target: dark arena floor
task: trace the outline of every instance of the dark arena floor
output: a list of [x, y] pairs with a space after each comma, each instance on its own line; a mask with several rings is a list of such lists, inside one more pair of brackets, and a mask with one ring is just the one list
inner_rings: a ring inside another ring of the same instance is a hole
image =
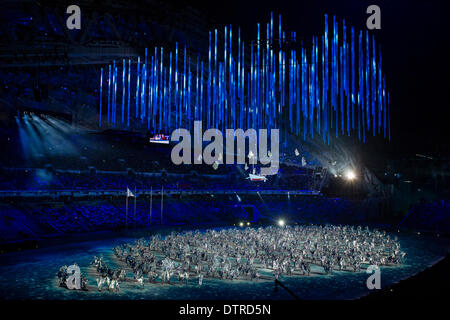
[[416, 299], [406, 309], [416, 305], [431, 310], [426, 304], [448, 298], [450, 234], [450, 150], [448, 140], [448, 119], [443, 106], [448, 106], [448, 53], [442, 45], [450, 36], [449, 3], [420, 0], [382, 1], [249, 1], [158, 0], [61, 1], [3, 0], [0, 12], [0, 310], [7, 305], [17, 311], [42, 306], [59, 316], [53, 305], [80, 310], [89, 305], [98, 310], [164, 310], [167, 318], [265, 316], [280, 318], [283, 311], [298, 314], [307, 305], [320, 312], [334, 311], [333, 305], [360, 304], [366, 310], [358, 318], [385, 307], [376, 303]]

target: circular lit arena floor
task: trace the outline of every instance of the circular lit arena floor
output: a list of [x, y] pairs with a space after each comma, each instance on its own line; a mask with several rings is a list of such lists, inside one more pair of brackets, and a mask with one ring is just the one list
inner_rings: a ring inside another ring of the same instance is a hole
[[[222, 280], [205, 278], [200, 287], [197, 278], [190, 278], [189, 284], [179, 284], [174, 274], [171, 284], [151, 283], [146, 282], [143, 289], [133, 280], [120, 282], [120, 292], [110, 292], [105, 289], [100, 293], [96, 288], [96, 275], [91, 264], [94, 256], [102, 255], [107, 265], [118, 269], [119, 263], [112, 250], [116, 245], [137, 240], [129, 237], [120, 238], [67, 244], [27, 251], [5, 254], [0, 257], [0, 280], [2, 284], [1, 299], [47, 299], [51, 300], [80, 299], [129, 299], [133, 300], [150, 299], [292, 299], [292, 296], [280, 287], [275, 291], [273, 281], [261, 280], [256, 281], [242, 280]], [[359, 273], [344, 271], [334, 271], [328, 275], [320, 274], [324, 271], [316, 269], [313, 265], [311, 276], [281, 276], [281, 282], [301, 299], [354, 299], [371, 293], [366, 286], [366, 281], [369, 276], [363, 268]], [[450, 247], [449, 238], [440, 238], [416, 234], [395, 233], [390, 236], [397, 236], [402, 251], [406, 252], [406, 259], [402, 265], [381, 267], [381, 288], [385, 287], [412, 276], [434, 264], [447, 254]], [[88, 281], [89, 291], [73, 291], [58, 286], [57, 272], [62, 265], [68, 265], [77, 262]], [[127, 279], [133, 279], [131, 271], [127, 270]]]

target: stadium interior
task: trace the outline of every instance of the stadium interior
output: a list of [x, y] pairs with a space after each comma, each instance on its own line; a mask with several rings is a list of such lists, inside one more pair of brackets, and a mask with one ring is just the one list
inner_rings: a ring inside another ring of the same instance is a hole
[[[163, 47], [167, 66], [170, 52], [178, 42], [182, 53], [187, 42], [191, 56], [203, 58], [206, 74], [208, 57], [208, 32], [223, 25], [224, 17], [204, 13], [205, 7], [171, 1], [144, 0], [133, 4], [123, 1], [77, 1], [84, 15], [81, 30], [69, 30], [65, 27], [67, 1], [51, 0], [44, 4], [36, 1], [4, 1], [0, 14], [0, 250], [3, 256], [15, 251], [36, 250], [58, 242], [114, 237], [164, 229], [224, 227], [247, 225], [258, 227], [277, 224], [280, 219], [291, 225], [349, 225], [383, 229], [392, 232], [419, 233], [445, 237], [450, 233], [449, 162], [444, 152], [431, 154], [418, 152], [396, 153], [390, 152], [395, 146], [385, 137], [368, 134], [365, 143], [356, 135], [341, 135], [325, 142], [320, 133], [306, 139], [292, 132], [282, 133], [278, 174], [254, 182], [248, 175], [256, 168], [245, 164], [187, 164], [175, 165], [170, 158], [174, 143], [161, 144], [151, 143], [150, 139], [159, 133], [170, 134], [136, 118], [127, 126], [120, 124], [109, 123], [109, 103], [105, 95], [108, 64], [110, 76], [113, 60], [120, 80], [130, 58], [132, 69], [147, 58], [147, 48]], [[123, 106], [121, 90], [125, 83], [119, 80], [118, 110]], [[189, 62], [193, 75], [199, 61], [192, 58]], [[399, 120], [394, 110], [391, 124]], [[309, 46], [308, 33], [301, 36]], [[169, 113], [168, 118], [175, 122], [175, 113]], [[250, 44], [252, 37], [242, 32]], [[237, 37], [237, 28], [233, 27], [233, 37]], [[288, 114], [280, 121], [289, 122]], [[131, 86], [137, 81], [132, 74]], [[250, 66], [250, 45], [247, 58]]]

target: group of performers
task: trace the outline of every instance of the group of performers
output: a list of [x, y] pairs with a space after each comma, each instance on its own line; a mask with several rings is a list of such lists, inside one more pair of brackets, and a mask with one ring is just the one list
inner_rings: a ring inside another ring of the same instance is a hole
[[[190, 231], [179, 233], [174, 232], [164, 237], [158, 234], [146, 239], [140, 239], [132, 243], [121, 244], [113, 248], [114, 255], [123, 269], [113, 269], [108, 267], [101, 257], [95, 257], [93, 262], [97, 275], [97, 288], [101, 291], [105, 284], [109, 291], [119, 291], [119, 281], [134, 281], [142, 289], [145, 283], [169, 283], [177, 279], [180, 284], [188, 284], [190, 279], [195, 278], [195, 283], [202, 285], [204, 279], [241, 280], [269, 280], [278, 279], [282, 276], [321, 274], [331, 274], [334, 270], [356, 272], [370, 265], [396, 265], [401, 264], [405, 256], [396, 237], [392, 238], [386, 232], [367, 228], [348, 226], [300, 226], [296, 226], [248, 228], [230, 228], [218, 230], [212, 229], [204, 231]], [[127, 270], [133, 272], [133, 278], [127, 278]]]

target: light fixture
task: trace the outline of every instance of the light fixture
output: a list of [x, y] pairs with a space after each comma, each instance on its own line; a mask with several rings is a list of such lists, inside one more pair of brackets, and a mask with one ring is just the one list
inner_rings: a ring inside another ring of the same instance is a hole
[[350, 180], [354, 180], [356, 177], [355, 173], [351, 170], [348, 170], [345, 175], [346, 179], [352, 181]]
[[285, 225], [285, 221], [282, 219], [281, 218], [278, 222], [278, 225], [282, 227]]

